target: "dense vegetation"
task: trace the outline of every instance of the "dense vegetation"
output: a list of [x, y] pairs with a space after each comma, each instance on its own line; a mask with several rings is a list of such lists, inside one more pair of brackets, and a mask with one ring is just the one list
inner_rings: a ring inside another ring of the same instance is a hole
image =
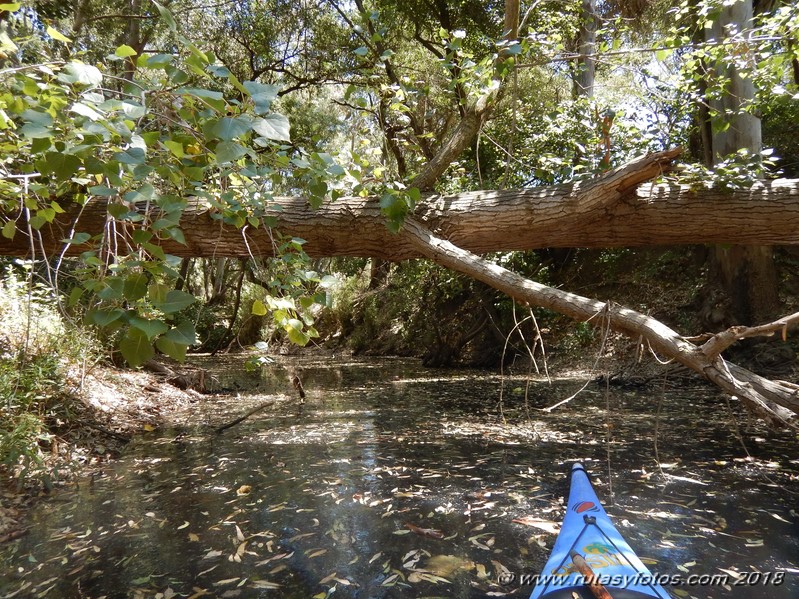
[[[160, 353], [181, 361], [188, 351], [219, 351], [265, 340], [277, 344], [337, 343], [358, 350], [421, 355], [428, 365], [496, 365], [517, 322], [534, 315], [513, 343], [537, 347], [541, 328], [554, 332], [557, 347], [572, 352], [591, 344], [591, 329], [547, 311], [527, 311], [487, 286], [421, 259], [397, 264], [362, 258], [310, 259], [303, 251], [303, 241], [270, 228], [271, 248], [249, 248], [249, 257], [175, 257], [161, 247], [167, 242], [186, 243], [180, 217], [197, 204], [221, 226], [238, 227], [246, 242], [248, 230], [269, 228], [282, 196], [302, 195], [314, 206], [348, 195], [377, 198], [389, 230], [398, 231], [425, 191], [447, 193], [568, 183], [593, 177], [644, 153], [681, 145], [690, 149], [679, 177], [697, 187], [736, 189], [779, 171], [795, 177], [799, 10], [792, 2], [757, 3], [755, 17], [719, 28], [729, 2], [602, 2], [586, 15], [581, 4], [454, 1], [442, 2], [289, 2], [282, 0], [213, 3], [80, 0], [70, 3], [43, 1], [0, 4], [0, 223], [4, 239], [30, 239], [23, 256], [3, 259], [3, 330], [0, 334], [3, 439], [0, 460], [27, 469], [50, 423], [66, 410], [61, 395], [89, 350], [136, 368]], [[697, 331], [777, 317], [782, 305], [739, 305], [725, 281], [723, 263], [704, 248], [669, 248], [658, 252], [549, 250], [495, 254], [494, 262], [545, 283], [614, 296], [623, 283], [635, 307]], [[755, 114], [763, 118], [763, 139], [714, 155], [714, 138]], [[793, 304], [796, 257], [788, 250], [777, 250], [774, 286], [757, 292]], [[60, 231], [64, 251], [48, 255], [36, 240], [66, 213], [78, 215], [70, 228]], [[102, 231], [82, 231], [80, 213], [97, 202], [107, 204], [107, 224]], [[725, 105], [736, 76], [753, 84], [753, 94]], [[472, 132], [461, 150], [435, 169], [450, 139]], [[652, 282], [677, 277], [669, 297]]]

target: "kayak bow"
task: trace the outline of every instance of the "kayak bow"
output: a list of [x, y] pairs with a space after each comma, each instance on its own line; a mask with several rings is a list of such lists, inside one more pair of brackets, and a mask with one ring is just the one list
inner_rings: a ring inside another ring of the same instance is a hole
[[643, 599], [652, 598], [669, 599], [670, 595], [659, 584], [613, 525], [594, 492], [585, 469], [577, 462], [572, 469], [570, 490], [568, 504], [562, 527], [549, 558], [529, 599], [563, 599], [603, 597], [609, 596], [613, 599]]

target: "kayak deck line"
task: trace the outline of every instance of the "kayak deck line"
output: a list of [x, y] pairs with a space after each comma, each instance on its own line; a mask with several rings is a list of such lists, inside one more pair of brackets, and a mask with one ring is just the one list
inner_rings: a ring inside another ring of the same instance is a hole
[[670, 595], [660, 585], [615, 527], [599, 501], [582, 464], [576, 463], [572, 467], [570, 492], [562, 527], [548, 560], [529, 599], [570, 599], [577, 598], [618, 599], [670, 599]]

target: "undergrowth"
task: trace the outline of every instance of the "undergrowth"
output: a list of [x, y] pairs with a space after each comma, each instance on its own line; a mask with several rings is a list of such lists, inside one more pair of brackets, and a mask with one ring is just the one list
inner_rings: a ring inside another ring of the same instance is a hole
[[76, 380], [95, 351], [96, 345], [88, 333], [74, 325], [57, 310], [57, 298], [48, 287], [35, 283], [22, 264], [7, 268], [0, 280], [0, 475], [17, 481], [20, 487], [34, 479], [46, 476], [45, 451], [52, 439], [51, 429], [70, 420], [71, 403], [75, 401]]

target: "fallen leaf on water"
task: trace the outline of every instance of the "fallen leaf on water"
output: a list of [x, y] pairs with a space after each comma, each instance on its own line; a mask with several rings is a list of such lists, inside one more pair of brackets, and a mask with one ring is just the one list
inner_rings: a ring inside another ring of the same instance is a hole
[[444, 533], [438, 530], [429, 528], [423, 528], [415, 525], [411, 523], [405, 523], [404, 526], [409, 530], [419, 535], [439, 540], [444, 538]]
[[510, 574], [510, 570], [498, 561], [496, 560], [491, 560], [491, 562], [494, 566], [496, 570], [498, 576], [501, 580], [501, 578]]
[[268, 581], [252, 581], [250, 586], [254, 588], [267, 589], [276, 589], [280, 588], [280, 584]]
[[790, 523], [790, 521], [784, 518], [778, 514], [770, 512], [768, 512], [772, 517], [778, 520], [783, 522]]
[[281, 553], [261, 561], [255, 564], [257, 566], [265, 565], [273, 561], [281, 559], [289, 558], [294, 555], [294, 552]]
[[526, 516], [513, 519], [512, 522], [532, 526], [553, 534], [557, 534], [560, 529], [559, 523], [552, 521], [530, 516]]
[[188, 537], [190, 542], [197, 542], [200, 540], [198, 535], [194, 533], [189, 533]]
[[246, 495], [250, 493], [252, 489], [250, 485], [242, 485], [236, 491], [237, 495], [241, 496]]
[[435, 583], [433, 584], [444, 583], [451, 584], [451, 582], [445, 578], [429, 573], [420, 571], [416, 571], [411, 573], [408, 577], [408, 582], [416, 583], [417, 582], [425, 581]]
[[177, 527], [177, 530], [181, 530], [186, 528], [191, 524], [187, 521], [183, 521], [185, 522], [181, 525]]
[[228, 561], [239, 563], [241, 562], [242, 556], [246, 550], [247, 542], [245, 541], [240, 544], [237, 548], [236, 552], [228, 557]]
[[422, 569], [423, 570], [442, 577], [450, 576], [455, 572], [459, 570], [469, 570], [475, 567], [474, 562], [465, 558], [453, 555], [447, 555], [441, 554], [430, 557]]

